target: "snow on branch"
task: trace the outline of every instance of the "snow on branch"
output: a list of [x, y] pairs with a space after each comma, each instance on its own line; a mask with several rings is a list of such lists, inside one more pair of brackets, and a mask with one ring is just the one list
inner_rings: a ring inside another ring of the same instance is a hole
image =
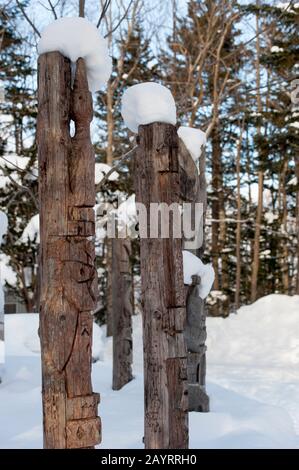
[[98, 185], [108, 173], [109, 171], [108, 180], [111, 181], [115, 181], [117, 180], [119, 176], [115, 168], [111, 173], [112, 168], [110, 165], [103, 163], [96, 163], [95, 166], [95, 184]]
[[[117, 171], [117, 168], [119, 168], [123, 162], [133, 155], [137, 148], [137, 145], [130, 150], [128, 152], [121, 156], [117, 163], [112, 167], [110, 169], [105, 175], [98, 183], [96, 181], [96, 192], [100, 192], [101, 188], [105, 185], [108, 180], [112, 180], [117, 178], [111, 178], [112, 174]], [[101, 168], [103, 169], [103, 165]]]

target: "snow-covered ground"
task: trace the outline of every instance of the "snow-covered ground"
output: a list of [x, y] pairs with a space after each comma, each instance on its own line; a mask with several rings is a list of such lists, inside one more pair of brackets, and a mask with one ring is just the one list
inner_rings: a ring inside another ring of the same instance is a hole
[[[4, 354], [5, 356], [5, 345], [3, 340], [1, 338], [0, 341], [0, 364], [4, 363], [5, 358]], [[1, 379], [1, 372], [0, 374], [0, 381]]]
[[[299, 448], [299, 296], [271, 295], [260, 300], [251, 306], [241, 308], [237, 315], [232, 315], [227, 319], [208, 318], [208, 368], [207, 387], [211, 400], [211, 413], [190, 413], [190, 448]], [[37, 333], [38, 318], [35, 314], [6, 315], [6, 362], [3, 382], [0, 386], [0, 448], [42, 448], [42, 427], [39, 344]], [[139, 315], [134, 318], [134, 371], [135, 379], [120, 391], [111, 391], [111, 376], [112, 341], [105, 338], [103, 329], [96, 327], [94, 338], [96, 345], [93, 355], [100, 358], [93, 366], [93, 378], [94, 390], [102, 393], [99, 411], [103, 424], [103, 441], [100, 448], [142, 448], [143, 422], [142, 337], [141, 319]]]

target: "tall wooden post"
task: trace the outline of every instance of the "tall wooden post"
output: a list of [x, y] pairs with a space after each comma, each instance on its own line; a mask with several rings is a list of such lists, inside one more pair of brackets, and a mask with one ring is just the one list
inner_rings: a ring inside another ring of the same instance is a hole
[[107, 276], [106, 299], [106, 323], [107, 327], [106, 332], [107, 338], [113, 335], [114, 326], [113, 323], [113, 294], [112, 290], [113, 282], [112, 276], [113, 270], [112, 264], [113, 265], [112, 243], [112, 239], [106, 238], [106, 262]]
[[127, 239], [112, 239], [112, 296], [113, 318], [113, 390], [119, 390], [133, 378], [132, 371], [132, 325], [133, 303], [132, 276], [130, 260], [131, 252], [131, 241]]
[[[187, 366], [186, 351], [183, 334], [186, 317], [182, 255], [182, 238], [141, 238], [140, 244], [143, 315], [145, 406], [145, 434], [144, 439], [146, 448], [160, 449], [188, 448], [188, 408], [187, 385]], [[139, 127], [139, 145], [135, 157], [135, 179], [136, 201], [145, 205], [149, 219], [151, 203], [180, 203], [180, 187], [178, 149], [178, 135], [175, 127], [169, 124], [154, 123]]]
[[[205, 385], [206, 381], [206, 314], [205, 301], [200, 298], [198, 294], [198, 289], [201, 279], [197, 276], [192, 276], [192, 286], [185, 286], [186, 292], [187, 320], [184, 332], [187, 346], [188, 382], [188, 395], [189, 411], [194, 411], [209, 412], [209, 398], [207, 394]], [[195, 164], [190, 154], [184, 144], [182, 140], [179, 141], [179, 155], [181, 183], [180, 186], [182, 201], [187, 202], [195, 206], [195, 202], [203, 204], [203, 214], [198, 227], [195, 226], [195, 210], [192, 211], [192, 226], [202, 235], [197, 234], [199, 245], [196, 249], [188, 249], [195, 255], [201, 258], [204, 251], [204, 222], [207, 204], [206, 195], [205, 164], [204, 154], [200, 160], [200, 170], [199, 175]], [[186, 240], [184, 248], [188, 248]]]
[[[40, 219], [41, 240], [40, 247], [40, 333], [42, 357], [42, 379], [44, 448], [81, 448], [92, 447], [100, 442], [100, 420], [97, 415], [98, 394], [93, 393], [91, 380], [92, 315], [97, 297], [97, 279], [95, 265], [94, 233], [95, 229], [93, 206], [95, 202], [94, 168], [95, 162], [90, 137], [90, 123], [92, 119], [92, 99], [88, 87], [83, 59], [77, 61], [74, 85], [71, 90], [71, 62], [56, 51], [41, 55], [39, 59], [38, 100], [38, 136]], [[74, 138], [70, 137], [70, 119], [75, 123], [76, 132]]]

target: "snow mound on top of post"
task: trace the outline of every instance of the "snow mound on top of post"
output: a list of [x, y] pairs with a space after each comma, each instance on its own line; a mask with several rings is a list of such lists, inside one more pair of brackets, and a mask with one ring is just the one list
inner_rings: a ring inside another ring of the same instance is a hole
[[106, 84], [111, 74], [112, 68], [112, 62], [108, 52], [107, 41], [101, 37], [96, 27], [85, 18], [77, 17], [66, 17], [57, 19], [46, 27], [42, 32], [41, 38], [38, 44], [38, 54], [57, 51], [75, 63], [79, 57], [85, 60], [89, 89], [92, 93], [98, 90]]
[[202, 152], [202, 148], [206, 143], [206, 135], [203, 131], [194, 128], [181, 126], [178, 130], [178, 135], [184, 143], [187, 149], [190, 153], [192, 157], [195, 162], [200, 158]]
[[159, 84], [152, 82], [145, 82], [131, 87], [126, 90], [122, 98], [122, 104], [121, 113], [126, 126], [134, 133], [138, 133], [138, 129], [139, 125], [144, 125], [156, 122], [168, 123], [174, 125], [176, 124], [176, 107], [174, 99], [169, 89]]
[[200, 282], [198, 292], [199, 297], [205, 299], [209, 293], [212, 287], [214, 281], [215, 275], [214, 270], [211, 264], [205, 264], [196, 256], [189, 251], [183, 250], [183, 262], [184, 280], [184, 284], [188, 285], [192, 285], [192, 276], [197, 274], [200, 278]]

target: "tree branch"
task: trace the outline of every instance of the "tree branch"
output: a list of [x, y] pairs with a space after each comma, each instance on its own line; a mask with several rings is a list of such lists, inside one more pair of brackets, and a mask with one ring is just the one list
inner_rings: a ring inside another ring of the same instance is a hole
[[48, 0], [48, 2], [52, 12], [55, 19], [56, 20], [58, 18], [56, 12], [55, 8], [52, 3], [51, 0]]
[[131, 0], [128, 6], [123, 15], [115, 26], [109, 32], [108, 31], [104, 37], [106, 38], [116, 31], [121, 24], [127, 16], [128, 12], [134, 1], [135, 0]]
[[102, 180], [96, 186], [96, 192], [98, 193], [108, 180], [111, 175], [112, 174], [116, 171], [119, 166], [133, 154], [134, 154], [138, 146], [136, 145], [130, 150], [122, 156], [121, 156], [119, 160], [115, 165], [114, 167], [110, 169]]
[[100, 17], [97, 23], [96, 27], [99, 28], [99, 26], [100, 26], [103, 19], [104, 18], [111, 3], [111, 0], [105, 0]]
[[37, 199], [31, 189], [25, 186], [21, 185], [14, 180], [9, 174], [6, 174], [6, 175], [13, 184], [22, 191], [24, 192], [28, 192], [37, 210], [38, 211], [39, 211], [39, 207]]
[[34, 24], [28, 16], [25, 11], [23, 7], [18, 0], [16, 0], [16, 2], [19, 8], [23, 14], [25, 18], [30, 25], [38, 36], [41, 37], [41, 35], [40, 33]]

